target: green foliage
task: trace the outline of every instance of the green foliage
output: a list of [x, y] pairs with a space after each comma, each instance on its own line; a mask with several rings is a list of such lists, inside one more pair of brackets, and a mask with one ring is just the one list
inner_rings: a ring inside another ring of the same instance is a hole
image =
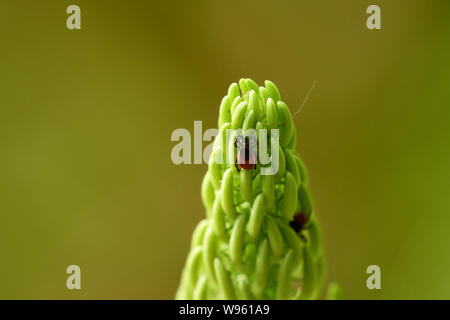
[[[201, 189], [202, 197], [207, 213], [206, 218], [199, 223], [192, 237], [191, 247], [176, 296], [177, 299], [312, 299], [317, 297], [323, 281], [323, 256], [321, 246], [320, 232], [308, 187], [307, 171], [295, 150], [296, 134], [289, 108], [281, 99], [278, 89], [271, 81], [265, 81], [265, 87], [259, 87], [252, 79], [241, 79], [238, 84], [234, 83], [228, 88], [228, 93], [221, 102], [218, 121], [219, 133], [214, 142], [208, 170], [204, 178]], [[262, 130], [279, 129], [279, 169], [277, 175], [261, 175], [262, 164], [258, 163], [256, 169], [237, 171], [234, 165], [234, 137], [226, 143], [225, 135], [227, 129], [256, 130]], [[289, 224], [295, 215], [303, 213], [308, 221], [298, 234]], [[229, 163], [223, 160], [228, 158]]]

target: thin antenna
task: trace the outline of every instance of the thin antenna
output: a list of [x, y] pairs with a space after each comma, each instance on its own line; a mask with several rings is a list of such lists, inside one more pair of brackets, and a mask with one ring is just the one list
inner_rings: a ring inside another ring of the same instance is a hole
[[293, 116], [294, 117], [301, 111], [309, 97], [317, 82], [317, 80], [315, 80], [312, 85], [307, 94], [303, 102], [300, 107], [295, 113]]

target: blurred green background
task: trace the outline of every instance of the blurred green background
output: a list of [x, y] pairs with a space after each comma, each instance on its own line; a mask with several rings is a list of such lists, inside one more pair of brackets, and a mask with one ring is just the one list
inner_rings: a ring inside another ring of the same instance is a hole
[[[202, 120], [204, 129], [215, 127], [219, 104], [230, 83], [249, 76], [259, 83], [268, 78], [277, 84], [292, 113], [297, 110], [314, 81], [318, 81], [304, 109], [295, 118], [299, 140], [297, 148], [309, 170], [311, 189], [322, 228], [328, 264], [328, 279], [340, 282], [345, 299], [450, 299], [450, 129], [450, 4], [449, 0], [345, 1], [86, 1], [2, 1], [0, 11], [0, 299], [173, 299], [194, 226], [205, 214], [200, 197], [200, 186], [207, 165], [174, 165], [170, 159], [172, 131], [177, 128], [193, 129], [193, 120]], [[67, 291], [65, 270], [70, 263], [81, 266], [82, 290]], [[72, 3], [81, 6], [82, 30], [66, 30], [66, 7]], [[381, 6], [382, 29], [373, 31], [366, 29], [366, 8], [373, 3]], [[381, 291], [366, 289], [366, 268], [373, 263], [381, 267]]]

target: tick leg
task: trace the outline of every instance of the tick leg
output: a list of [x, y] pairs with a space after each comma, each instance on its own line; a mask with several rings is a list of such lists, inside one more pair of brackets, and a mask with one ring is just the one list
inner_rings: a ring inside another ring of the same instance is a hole
[[237, 162], [237, 158], [236, 157], [235, 164], [235, 165], [237, 172], [240, 172], [240, 170], [239, 166]]
[[238, 135], [235, 139], [234, 146], [239, 149], [242, 145], [243, 141], [242, 141], [243, 139], [241, 135]]

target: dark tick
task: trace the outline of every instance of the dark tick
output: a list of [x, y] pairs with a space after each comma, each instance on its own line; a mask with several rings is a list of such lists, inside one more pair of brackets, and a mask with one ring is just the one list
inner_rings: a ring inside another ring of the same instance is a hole
[[254, 136], [246, 136], [238, 135], [234, 143], [235, 146], [238, 150], [236, 159], [235, 164], [236, 169], [239, 173], [241, 168], [245, 170], [250, 170], [254, 168], [256, 169], [256, 154], [254, 150], [257, 144], [256, 137]]

